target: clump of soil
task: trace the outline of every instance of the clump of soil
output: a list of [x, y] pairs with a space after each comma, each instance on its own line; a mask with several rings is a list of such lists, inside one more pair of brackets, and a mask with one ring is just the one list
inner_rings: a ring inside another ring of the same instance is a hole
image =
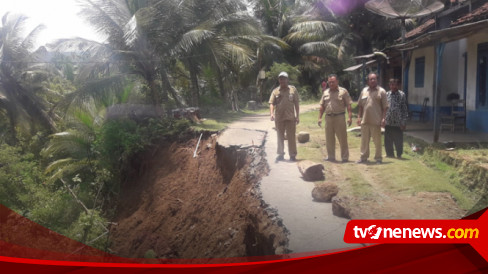
[[255, 148], [248, 150], [226, 149], [217, 145], [215, 135], [201, 141], [197, 158], [192, 157], [198, 140], [194, 139], [181, 143], [164, 144], [143, 156], [141, 161], [134, 164], [134, 170], [123, 185], [114, 225], [110, 229], [111, 250], [115, 255], [136, 258], [152, 257], [157, 258], [217, 258], [272, 255], [285, 252], [287, 243], [286, 230], [262, 201], [257, 187], [262, 176], [269, 171], [261, 150]]

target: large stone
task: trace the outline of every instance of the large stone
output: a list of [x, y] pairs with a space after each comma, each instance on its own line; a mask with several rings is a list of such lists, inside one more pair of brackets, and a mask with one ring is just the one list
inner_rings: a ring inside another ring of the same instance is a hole
[[158, 119], [162, 117], [164, 113], [162, 108], [153, 105], [137, 104], [117, 104], [111, 106], [107, 108], [106, 115], [106, 120], [111, 120], [130, 119], [138, 122], [143, 121], [149, 118], [153, 118]]
[[247, 108], [250, 110], [256, 110], [257, 108], [257, 102], [255, 101], [248, 101], [247, 104]]
[[318, 181], [323, 180], [325, 179], [324, 172], [324, 168], [323, 164], [316, 163], [309, 160], [303, 160], [305, 161], [300, 161], [298, 164], [298, 168], [303, 177], [304, 180], [309, 181]]
[[195, 107], [190, 107], [186, 108], [182, 108], [174, 109], [172, 110], [172, 114], [173, 118], [180, 119], [185, 118], [192, 121], [196, 123], [200, 123], [201, 122], [200, 109]]
[[350, 200], [346, 197], [340, 197], [336, 196], [332, 198], [332, 209], [333, 215], [344, 218], [351, 219], [351, 210], [349, 206], [348, 200]]
[[312, 190], [312, 197], [313, 197], [315, 201], [322, 202], [331, 202], [332, 198], [338, 194], [339, 190], [338, 186], [335, 184], [330, 182], [326, 182], [316, 187]]
[[309, 141], [310, 139], [310, 134], [307, 132], [303, 132], [303, 131], [298, 133], [297, 139], [299, 143], [305, 143]]

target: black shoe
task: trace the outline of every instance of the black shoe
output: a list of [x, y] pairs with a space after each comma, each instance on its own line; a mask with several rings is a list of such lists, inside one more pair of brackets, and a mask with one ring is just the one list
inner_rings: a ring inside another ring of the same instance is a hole
[[361, 164], [362, 163], [366, 163], [367, 161], [368, 160], [358, 159], [360, 160], [356, 161], [356, 163]]
[[335, 162], [336, 161], [335, 158], [331, 158], [327, 157], [322, 160], [326, 161]]
[[296, 157], [294, 156], [290, 156], [290, 161], [296, 161]]
[[347, 159], [342, 159], [342, 162], [345, 163], [349, 162], [349, 160]]
[[280, 155], [276, 157], [276, 161], [280, 161], [284, 160], [284, 156], [282, 155]]
[[376, 164], [382, 164], [382, 160], [376, 160]]

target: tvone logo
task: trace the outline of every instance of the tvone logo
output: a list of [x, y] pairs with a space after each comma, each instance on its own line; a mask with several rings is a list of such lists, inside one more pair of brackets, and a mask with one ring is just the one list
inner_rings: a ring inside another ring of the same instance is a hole
[[377, 227], [376, 225], [372, 225], [367, 228], [367, 230], [366, 228], [367, 234], [371, 239], [378, 239], [381, 233], [382, 229], [381, 227]]

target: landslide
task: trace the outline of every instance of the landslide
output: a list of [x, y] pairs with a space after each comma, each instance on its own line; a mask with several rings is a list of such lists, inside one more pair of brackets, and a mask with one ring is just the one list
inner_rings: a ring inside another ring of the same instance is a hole
[[209, 258], [240, 257], [270, 255], [286, 253], [287, 239], [286, 230], [277, 216], [261, 199], [258, 186], [261, 177], [269, 171], [262, 149], [254, 148], [244, 150], [233, 148], [227, 149], [217, 145], [217, 136], [206, 133], [199, 146], [198, 156], [194, 159], [193, 155], [198, 139], [162, 144], [133, 160], [132, 168], [122, 186], [115, 219], [110, 231], [110, 249], [115, 255], [136, 258], [150, 257], [163, 259], [186, 258]]

